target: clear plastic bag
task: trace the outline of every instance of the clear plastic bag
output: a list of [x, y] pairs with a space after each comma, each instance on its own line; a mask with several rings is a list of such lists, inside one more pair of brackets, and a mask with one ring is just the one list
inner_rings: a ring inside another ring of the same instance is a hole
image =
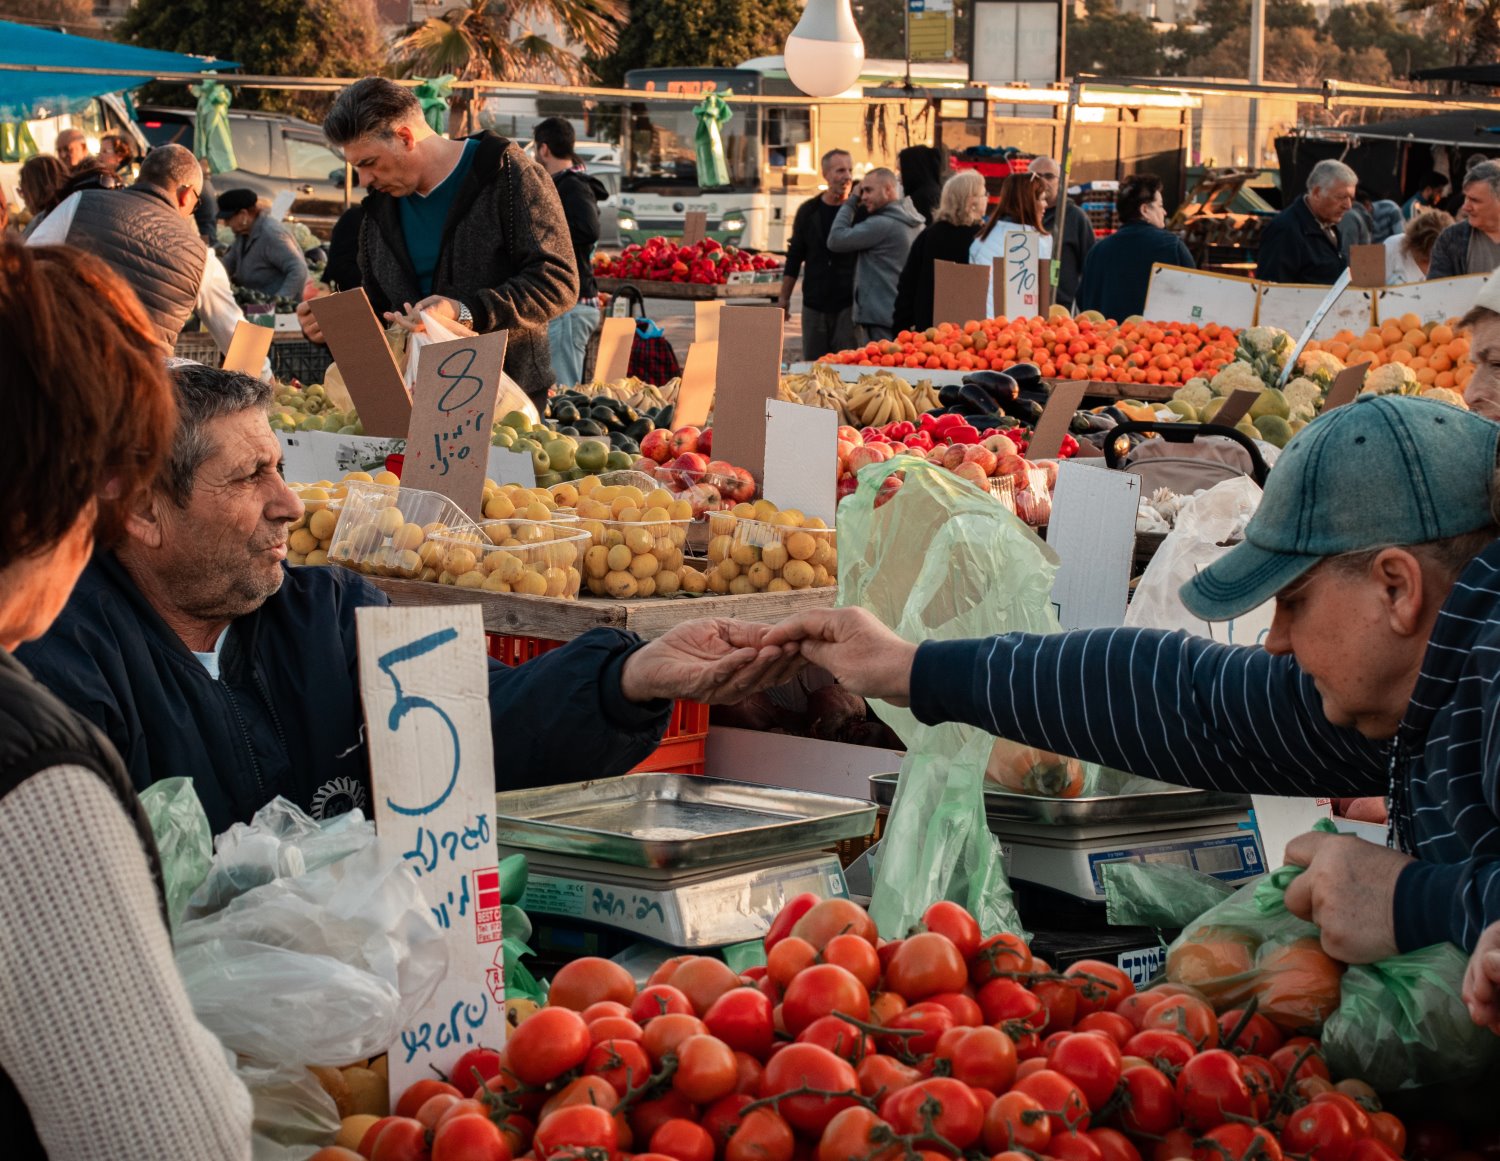
[[1452, 943], [1443, 943], [1367, 965], [1351, 966], [1344, 975], [1341, 1002], [1323, 1029], [1323, 1052], [1334, 1075], [1357, 1076], [1384, 1092], [1470, 1080], [1500, 1061], [1500, 1040], [1486, 1029], [1474, 1025], [1459, 995], [1468, 957]]
[[252, 1161], [304, 1161], [310, 1154], [327, 1145], [338, 1131], [341, 1122], [334, 1102], [307, 1068], [287, 1067], [265, 1067], [253, 1064], [243, 1064], [236, 1070], [250, 1094], [253, 1107], [252, 1134]]
[[1234, 889], [1208, 874], [1184, 866], [1113, 861], [1102, 868], [1107, 922], [1112, 925], [1179, 929], [1192, 923], [1202, 914], [1226, 899]]
[[140, 799], [150, 824], [160, 856], [170, 922], [175, 927], [181, 919], [190, 898], [208, 874], [212, 861], [212, 836], [207, 818], [189, 778], [173, 778], [154, 783], [141, 792]]
[[1229, 551], [1231, 543], [1243, 538], [1244, 527], [1255, 513], [1261, 498], [1261, 489], [1249, 477], [1241, 476], [1220, 483], [1184, 501], [1176, 513], [1174, 526], [1162, 542], [1137, 585], [1124, 619], [1127, 626], [1166, 629], [1184, 629], [1198, 636], [1213, 636], [1208, 624], [1189, 613], [1178, 596], [1181, 587], [1207, 565]]
[[[420, 313], [425, 330], [412, 332], [407, 336], [404, 378], [409, 392], [414, 389], [418, 372], [420, 351], [426, 346], [472, 336], [473, 332], [450, 320], [439, 319], [427, 310]], [[521, 412], [534, 424], [540, 424], [540, 417], [534, 404], [519, 385], [502, 371], [500, 392], [496, 403], [495, 418], [499, 418], [512, 412]]]
[[[1058, 625], [1050, 596], [1057, 558], [1030, 529], [987, 494], [921, 460], [903, 457], [861, 474], [858, 490], [840, 505], [839, 605], [862, 605], [908, 641], [952, 640], [1012, 631], [1056, 632]], [[996, 739], [981, 729], [954, 723], [926, 727], [908, 710], [876, 701], [873, 709], [901, 737], [907, 748], [876, 874], [870, 911], [883, 935], [896, 938], [910, 928], [934, 899], [949, 899], [967, 906], [986, 932], [1022, 930], [996, 841], [986, 824], [983, 801], [985, 773]], [[891, 473], [905, 473], [901, 488], [893, 492], [883, 484]]]
[[252, 825], [226, 832], [205, 888], [211, 884], [228, 896], [230, 885], [261, 879], [269, 867], [291, 865], [293, 869], [224, 899], [213, 913], [185, 920], [175, 932], [176, 959], [197, 1016], [232, 1052], [269, 1066], [341, 1065], [384, 1052], [446, 973], [449, 955], [440, 930], [400, 852], [376, 837], [368, 824], [347, 814], [322, 827], [280, 799], [263, 810]]

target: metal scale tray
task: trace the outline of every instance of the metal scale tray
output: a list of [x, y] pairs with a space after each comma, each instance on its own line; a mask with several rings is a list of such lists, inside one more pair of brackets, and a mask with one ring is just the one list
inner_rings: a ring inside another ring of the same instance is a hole
[[[1060, 799], [1018, 795], [997, 788], [985, 787], [984, 803], [987, 820], [991, 823], [1017, 823], [1065, 827], [1114, 827], [1193, 819], [1208, 815], [1244, 812], [1252, 807], [1250, 796], [1153, 783], [1160, 788], [1142, 792]], [[899, 775], [890, 773], [870, 776], [871, 798], [877, 805], [888, 808], [894, 801]]]
[[853, 799], [692, 775], [651, 773], [594, 780], [570, 785], [496, 793], [496, 834], [499, 845], [643, 868], [697, 868], [734, 865], [827, 848], [844, 839], [867, 836], [874, 827], [877, 807]]

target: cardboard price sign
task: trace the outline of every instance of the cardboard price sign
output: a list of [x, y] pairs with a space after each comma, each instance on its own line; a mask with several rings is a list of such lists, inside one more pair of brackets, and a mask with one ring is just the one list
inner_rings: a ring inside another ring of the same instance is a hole
[[1368, 367], [1364, 364], [1356, 364], [1347, 367], [1336, 376], [1330, 387], [1321, 411], [1324, 413], [1353, 401], [1361, 389]]
[[795, 508], [808, 517], [819, 518], [832, 527], [836, 516], [837, 432], [839, 417], [835, 411], [769, 398], [765, 404], [765, 428], [764, 495], [781, 509]]
[[1063, 629], [1119, 626], [1124, 622], [1135, 539], [1135, 522], [1140, 496], [1140, 477], [1132, 473], [1107, 470], [1070, 461], [1060, 463], [1046, 542], [1060, 557], [1051, 597]]
[[934, 264], [934, 286], [933, 319], [935, 324], [946, 322], [960, 325], [968, 321], [985, 319], [991, 272], [988, 267], [936, 260]]
[[997, 283], [1000, 288], [999, 299], [1000, 313], [1010, 318], [1035, 316], [1041, 312], [1040, 270], [1042, 233], [1026, 228], [1012, 228], [1005, 233], [1003, 256], [995, 261]]
[[599, 382], [615, 382], [626, 377], [636, 329], [635, 320], [628, 317], [618, 318], [604, 318], [595, 366], [594, 379]]
[[481, 518], [485, 477], [506, 345], [506, 332], [499, 331], [422, 346], [418, 355], [413, 411], [402, 474], [403, 485], [445, 494], [472, 517]]
[[725, 303], [721, 298], [694, 301], [695, 325], [694, 341], [700, 343], [715, 342], [719, 339], [720, 316]]
[[432, 1075], [432, 1067], [449, 1074], [458, 1057], [475, 1045], [501, 1045], [505, 1038], [505, 1004], [499, 880], [493, 825], [495, 783], [482, 615], [477, 605], [359, 609], [356, 615], [360, 681], [369, 749], [374, 820], [380, 837], [402, 853], [450, 946], [447, 976], [389, 1049], [389, 1083], [393, 1100], [416, 1080]]
[[677, 427], [692, 426], [701, 427], [706, 423], [714, 402], [719, 348], [719, 341], [700, 341], [690, 344], [683, 368], [674, 416]]
[[1386, 286], [1386, 248], [1379, 244], [1362, 245], [1351, 246], [1350, 259], [1351, 285], [1364, 288], [1377, 288]]
[[237, 323], [223, 363], [223, 369], [256, 377], [262, 373], [275, 333], [274, 329], [260, 326], [242, 320]]
[[784, 316], [779, 306], [734, 306], [724, 322], [718, 347], [714, 451], [717, 457], [748, 470], [759, 486], [764, 476], [766, 425], [766, 401], [776, 398], [779, 387]]
[[1055, 384], [1034, 430], [1033, 437], [1028, 446], [1027, 457], [1033, 460], [1051, 459], [1056, 457], [1071, 422], [1084, 396], [1087, 385], [1086, 381], [1064, 380]]
[[406, 437], [411, 423], [411, 400], [382, 330], [362, 288], [312, 299], [310, 305], [314, 316], [339, 367], [366, 434], [394, 438]]
[[1234, 427], [1245, 416], [1260, 397], [1261, 391], [1239, 388], [1232, 392], [1215, 414], [1210, 422], [1223, 426]]
[[707, 214], [703, 211], [690, 211], [685, 214], [683, 234], [680, 245], [685, 246], [693, 246], [707, 238]]

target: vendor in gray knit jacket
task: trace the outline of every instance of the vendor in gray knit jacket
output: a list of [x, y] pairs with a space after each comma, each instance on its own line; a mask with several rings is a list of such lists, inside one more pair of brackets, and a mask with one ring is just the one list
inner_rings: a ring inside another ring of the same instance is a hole
[[[355, 169], [367, 193], [357, 261], [371, 305], [388, 321], [419, 330], [421, 310], [454, 320], [478, 332], [508, 331], [504, 370], [537, 402], [554, 383], [546, 325], [578, 302], [578, 278], [569, 231], [551, 176], [511, 142], [488, 131], [460, 141], [433, 133], [411, 91], [383, 78], [368, 77], [345, 89], [323, 121], [324, 135]], [[323, 336], [306, 303], [298, 311], [305, 335], [317, 342]]]
[[1427, 275], [1429, 279], [1490, 272], [1500, 265], [1500, 162], [1487, 162], [1474, 166], [1464, 177], [1462, 187], [1464, 198], [1462, 209], [1463, 218], [1440, 234], [1434, 246]]
[[890, 169], [878, 168], [867, 173], [858, 186], [858, 202], [870, 215], [857, 225], [854, 221], [856, 198], [847, 199], [832, 223], [826, 245], [831, 252], [857, 254], [853, 298], [853, 319], [860, 344], [894, 338], [893, 319], [898, 281], [913, 241], [927, 224], [910, 199], [901, 195], [896, 176]]

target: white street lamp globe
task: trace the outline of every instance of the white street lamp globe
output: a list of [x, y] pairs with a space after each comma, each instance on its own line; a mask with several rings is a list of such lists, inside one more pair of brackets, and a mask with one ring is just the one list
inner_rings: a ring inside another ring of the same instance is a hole
[[804, 93], [813, 97], [829, 97], [845, 92], [857, 81], [865, 61], [864, 44], [854, 20], [850, 0], [807, 0], [803, 15], [785, 43], [784, 60], [788, 77]]

